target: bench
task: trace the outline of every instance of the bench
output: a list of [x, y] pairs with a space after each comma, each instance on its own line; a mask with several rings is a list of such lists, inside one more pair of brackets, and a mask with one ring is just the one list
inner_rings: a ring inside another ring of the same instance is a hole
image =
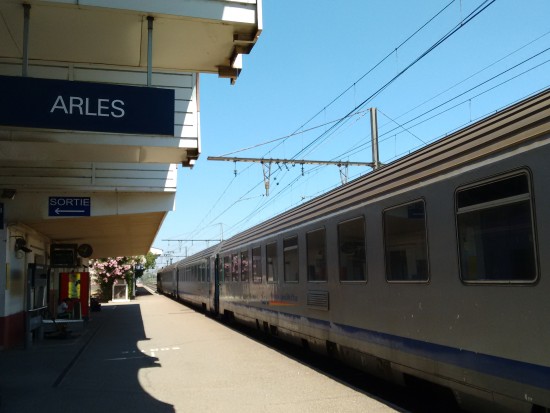
[[58, 319], [54, 320], [48, 319], [43, 319], [42, 322], [43, 332], [46, 333], [59, 332], [57, 331], [63, 330], [73, 332], [82, 332], [84, 329], [84, 320], [80, 319]]

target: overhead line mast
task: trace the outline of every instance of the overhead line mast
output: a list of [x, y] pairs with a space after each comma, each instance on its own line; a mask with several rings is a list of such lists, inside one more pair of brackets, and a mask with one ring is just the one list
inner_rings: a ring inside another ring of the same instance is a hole
[[379, 160], [378, 147], [377, 113], [375, 108], [370, 108], [371, 122], [372, 150], [372, 162], [357, 162], [341, 161], [303, 160], [278, 158], [260, 158], [240, 157], [208, 156], [206, 160], [219, 161], [244, 162], [261, 163], [264, 177], [264, 183], [267, 197], [269, 194], [271, 171], [271, 166], [273, 163], [278, 164], [302, 165], [302, 175], [303, 173], [303, 165], [307, 164], [328, 165], [337, 165], [340, 169], [340, 175], [342, 184], [347, 183], [349, 166], [368, 166], [375, 170], [379, 169], [382, 165]]

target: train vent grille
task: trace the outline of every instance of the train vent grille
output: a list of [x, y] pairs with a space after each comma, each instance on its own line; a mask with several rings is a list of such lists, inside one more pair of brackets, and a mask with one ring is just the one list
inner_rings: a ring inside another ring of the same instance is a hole
[[324, 310], [329, 310], [329, 295], [328, 291], [308, 291], [307, 300], [307, 306], [312, 308]]

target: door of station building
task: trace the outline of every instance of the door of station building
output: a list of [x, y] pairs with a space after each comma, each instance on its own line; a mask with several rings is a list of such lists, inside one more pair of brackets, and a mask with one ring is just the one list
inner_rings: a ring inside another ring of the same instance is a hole
[[75, 318], [89, 318], [90, 279], [90, 275], [89, 272], [71, 272], [69, 273], [60, 273], [60, 299], [62, 300], [68, 297], [71, 302], [70, 311], [72, 311]]

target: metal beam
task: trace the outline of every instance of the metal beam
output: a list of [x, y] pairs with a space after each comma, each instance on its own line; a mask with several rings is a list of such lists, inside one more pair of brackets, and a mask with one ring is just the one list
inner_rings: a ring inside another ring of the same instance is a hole
[[[303, 160], [274, 158], [253, 158], [231, 157], [223, 157], [209, 156], [206, 160], [221, 161], [244, 162], [261, 163], [263, 168], [264, 182], [266, 192], [266, 196], [269, 196], [271, 170], [271, 166], [273, 163], [278, 164], [302, 165], [302, 176], [303, 174], [303, 165], [307, 164], [328, 165], [337, 165], [340, 169], [341, 184], [347, 183], [348, 177], [348, 166], [368, 166], [376, 170], [380, 165], [378, 161], [374, 162], [360, 162], [338, 161]], [[237, 173], [235, 168], [235, 174]]]
[[31, 4], [23, 4], [24, 12], [24, 21], [23, 44], [23, 52], [22, 77], [28, 77], [29, 50], [29, 34], [30, 20], [30, 16]]
[[147, 16], [148, 28], [148, 42], [147, 65], [147, 86], [150, 87], [152, 86], [152, 77], [153, 55], [152, 57], [153, 51], [153, 28], [154, 16]]
[[265, 164], [278, 163], [296, 165], [312, 164], [325, 165], [350, 166], [365, 166], [374, 167], [374, 162], [360, 162], [338, 161], [305, 160], [290, 159], [272, 158], [252, 158], [230, 157], [225, 157], [209, 156], [206, 160], [220, 161], [243, 162], [247, 162], [260, 163]]
[[188, 242], [220, 242], [223, 240], [217, 239], [164, 239], [161, 241], [169, 241]]

